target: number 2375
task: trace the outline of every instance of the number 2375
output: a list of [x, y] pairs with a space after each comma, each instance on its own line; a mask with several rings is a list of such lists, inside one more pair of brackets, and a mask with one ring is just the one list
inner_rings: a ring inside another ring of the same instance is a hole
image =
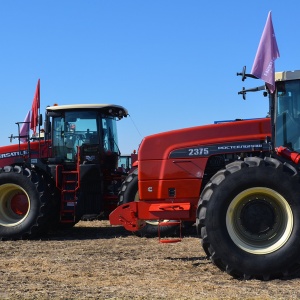
[[192, 149], [188, 149], [189, 156], [195, 156], [208, 155], [209, 153], [209, 149], [207, 148], [190, 148]]

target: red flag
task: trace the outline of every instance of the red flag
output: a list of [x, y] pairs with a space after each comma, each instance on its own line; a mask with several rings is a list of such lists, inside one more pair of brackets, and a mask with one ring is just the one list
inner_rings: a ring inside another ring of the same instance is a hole
[[251, 72], [256, 77], [261, 79], [266, 82], [266, 84], [272, 94], [275, 89], [275, 60], [280, 56], [274, 31], [272, 20], [271, 11], [270, 11], [264, 28], [253, 65]]
[[30, 112], [29, 110], [25, 118], [24, 122], [21, 127], [20, 132], [21, 139], [20, 137], [21, 142], [26, 142], [27, 140], [27, 138], [26, 138], [29, 134], [29, 128], [30, 116]]
[[30, 127], [33, 131], [35, 135], [36, 132], [36, 127], [38, 124], [38, 116], [40, 105], [40, 79], [38, 79], [38, 81], [35, 93], [33, 100], [32, 107], [31, 120]]

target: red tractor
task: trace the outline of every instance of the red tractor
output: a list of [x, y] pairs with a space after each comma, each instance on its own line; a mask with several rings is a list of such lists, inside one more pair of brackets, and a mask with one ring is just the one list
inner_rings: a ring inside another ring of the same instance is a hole
[[141, 236], [164, 236], [177, 235], [180, 225], [188, 226], [196, 222], [196, 212], [199, 199], [201, 193], [213, 175], [230, 163], [237, 160], [242, 161], [247, 157], [264, 157], [269, 150], [269, 145], [265, 140], [271, 133], [270, 118], [263, 118], [259, 119], [227, 121], [214, 124], [165, 132], [145, 137], [139, 147], [137, 167], [123, 182], [119, 195], [119, 207], [110, 214], [110, 222], [114, 225], [122, 225], [128, 230], [132, 231]]
[[[83, 218], [105, 218], [117, 205], [118, 198], [117, 194], [124, 174], [117, 171], [118, 159], [120, 155], [118, 145], [116, 121], [128, 115], [127, 110], [121, 106], [106, 104], [84, 104], [82, 105], [62, 105], [50, 106], [46, 108], [44, 128], [33, 137], [18, 135], [19, 143], [8, 146], [0, 147], [0, 239], [21, 239], [34, 237], [45, 233], [51, 228], [72, 226]], [[27, 139], [27, 143], [20, 143], [21, 139]], [[39, 128], [42, 124], [41, 114]]]
[[[112, 224], [121, 224], [129, 230], [136, 231], [142, 230], [146, 220], [172, 220], [187, 221], [196, 219], [196, 228], [201, 238], [203, 249], [217, 267], [236, 278], [247, 279], [255, 278], [265, 280], [276, 278], [288, 278], [299, 274], [300, 270], [300, 167], [300, 71], [275, 73], [275, 93], [269, 93], [265, 86], [241, 91], [243, 95], [251, 91], [265, 90], [264, 95], [269, 95], [270, 111], [270, 119], [235, 122], [190, 129], [185, 129], [155, 135], [145, 138], [140, 147], [138, 161], [138, 171], [130, 176], [137, 181], [139, 194], [138, 202], [129, 202], [134, 200], [134, 192], [127, 197], [125, 185], [121, 191], [125, 202], [109, 215]], [[127, 180], [127, 189], [130, 190], [130, 180]], [[248, 77], [243, 68], [243, 79]], [[262, 140], [267, 136], [266, 143]]]

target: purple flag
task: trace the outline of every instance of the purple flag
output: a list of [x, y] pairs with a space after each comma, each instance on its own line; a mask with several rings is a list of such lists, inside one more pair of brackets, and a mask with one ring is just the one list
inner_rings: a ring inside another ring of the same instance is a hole
[[275, 60], [280, 56], [277, 44], [272, 21], [271, 11], [270, 11], [263, 31], [257, 51], [254, 62], [252, 67], [251, 74], [265, 81], [267, 86], [271, 93], [273, 93], [275, 89]]
[[24, 136], [21, 138], [20, 137], [21, 142], [27, 142], [27, 140], [26, 136], [28, 136], [29, 132], [30, 115], [30, 111], [28, 111], [28, 112], [20, 130], [20, 136]]

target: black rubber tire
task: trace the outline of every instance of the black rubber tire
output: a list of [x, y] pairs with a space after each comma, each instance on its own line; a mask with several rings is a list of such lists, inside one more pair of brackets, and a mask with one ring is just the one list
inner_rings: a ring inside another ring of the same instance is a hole
[[202, 239], [202, 245], [204, 250], [218, 268], [236, 278], [245, 279], [254, 278], [264, 280], [294, 276], [299, 274], [300, 268], [300, 181], [296, 169], [273, 158], [268, 157], [264, 159], [253, 157], [241, 161], [237, 161], [227, 165], [226, 169], [218, 171], [208, 183], [201, 194], [198, 206], [196, 224], [198, 233]]
[[[33, 170], [31, 170], [18, 166], [7, 166], [0, 169], [0, 240], [13, 240], [34, 238], [45, 234], [48, 230], [49, 210], [47, 198], [45, 191], [45, 182], [42, 175]], [[22, 212], [16, 213], [12, 206], [13, 200], [16, 195], [22, 197], [26, 203], [25, 208]]]
[[[137, 168], [132, 172], [130, 173], [122, 183], [120, 191], [118, 197], [119, 198], [118, 205], [119, 205], [135, 201], [139, 201], [138, 192], [138, 170]], [[146, 221], [143, 227], [139, 230], [134, 232], [135, 235], [142, 237], [158, 237], [158, 221]], [[175, 225], [168, 226], [160, 226], [160, 236], [163, 237], [178, 235], [179, 226]]]

